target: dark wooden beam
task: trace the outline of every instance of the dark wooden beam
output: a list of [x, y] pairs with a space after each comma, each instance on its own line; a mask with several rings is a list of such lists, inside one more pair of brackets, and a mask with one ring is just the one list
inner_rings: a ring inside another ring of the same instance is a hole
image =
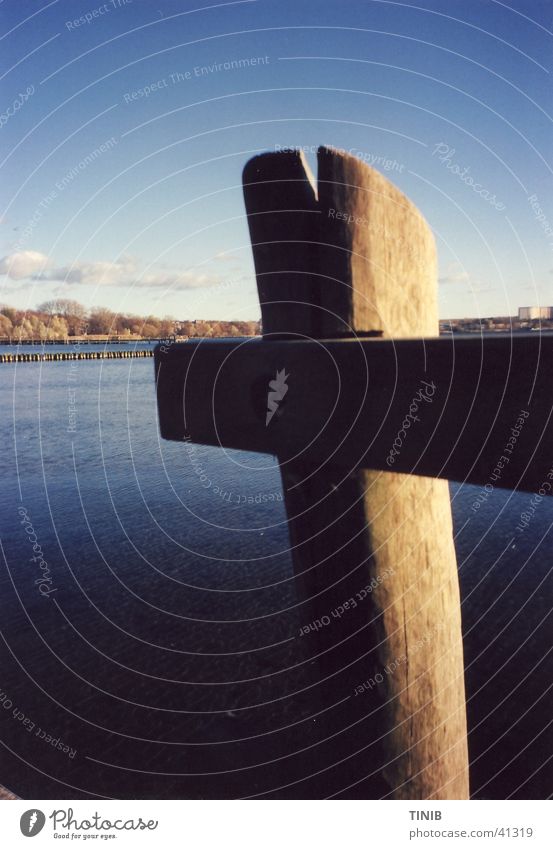
[[[354, 752], [363, 745], [366, 782], [361, 791], [365, 798], [466, 798], [469, 791], [459, 592], [447, 481], [418, 476], [330, 466], [328, 447], [321, 442], [328, 428], [332, 453], [337, 446], [334, 441], [349, 421], [364, 384], [363, 347], [342, 347], [339, 370], [329, 370], [333, 352], [325, 343], [313, 342], [307, 363], [296, 343], [270, 348], [270, 340], [382, 336], [383, 340], [438, 335], [436, 254], [432, 232], [416, 207], [382, 175], [353, 158], [326, 147], [319, 150], [317, 186], [299, 153], [266, 154], [253, 159], [244, 170], [244, 192], [262, 312], [264, 342], [224, 348], [217, 342], [197, 346], [186, 370], [177, 347], [157, 359], [160, 406], [166, 437], [190, 437], [216, 444], [229, 440], [238, 447], [278, 452], [290, 532], [291, 553], [306, 623], [326, 615], [332, 622], [313, 636], [315, 658], [322, 672], [321, 693], [331, 684], [330, 703], [340, 701], [340, 743]], [[289, 360], [288, 393], [266, 426], [267, 385]], [[342, 618], [331, 617], [330, 611], [358, 593], [362, 600]], [[225, 388], [220, 390], [217, 372], [225, 354]], [[313, 453], [304, 437], [315, 428]], [[361, 428], [361, 453], [371, 448]], [[336, 391], [337, 373], [344, 378], [340, 397]], [[392, 440], [402, 421], [389, 426]], [[194, 365], [195, 356], [205, 358], [199, 370]], [[351, 782], [345, 767], [344, 788]], [[390, 372], [379, 375], [387, 382]]]
[[[161, 433], [166, 439], [182, 439], [185, 432], [195, 442], [278, 455], [283, 467], [298, 461], [320, 470], [336, 467], [348, 472], [363, 468], [445, 478], [480, 485], [537, 492], [545, 485], [544, 494], [553, 494], [553, 402], [551, 398], [551, 376], [553, 372], [553, 336], [530, 334], [473, 336], [405, 340], [285, 341], [258, 340], [190, 342], [156, 350]], [[282, 369], [287, 375], [288, 391], [266, 426], [268, 385]]]

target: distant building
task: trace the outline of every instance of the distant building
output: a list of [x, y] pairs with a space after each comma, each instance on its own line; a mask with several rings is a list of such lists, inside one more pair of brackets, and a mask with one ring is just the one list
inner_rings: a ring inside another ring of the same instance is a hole
[[553, 307], [549, 306], [532, 306], [528, 307], [519, 307], [518, 314], [519, 320], [548, 319], [553, 319]]

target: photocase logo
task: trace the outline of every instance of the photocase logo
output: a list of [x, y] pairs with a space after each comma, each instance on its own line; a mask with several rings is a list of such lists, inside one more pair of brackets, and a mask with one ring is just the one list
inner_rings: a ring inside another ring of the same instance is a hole
[[285, 373], [285, 368], [280, 371], [277, 370], [275, 379], [270, 381], [267, 402], [266, 425], [267, 426], [277, 410], [280, 403], [286, 395], [288, 388], [286, 381], [290, 375]]
[[32, 809], [25, 812], [20, 819], [20, 828], [23, 835], [29, 837], [34, 837], [43, 829], [46, 819], [44, 813], [37, 809]]

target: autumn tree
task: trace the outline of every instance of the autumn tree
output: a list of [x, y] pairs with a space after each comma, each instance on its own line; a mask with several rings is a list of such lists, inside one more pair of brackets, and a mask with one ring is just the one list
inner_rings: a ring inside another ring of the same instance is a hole
[[82, 319], [86, 319], [87, 311], [85, 307], [77, 301], [69, 299], [60, 299], [47, 300], [41, 304], [37, 308], [39, 312], [43, 312], [52, 316], [56, 315], [65, 317], [69, 316]]
[[173, 335], [175, 332], [175, 320], [169, 316], [165, 316], [165, 318], [160, 321], [159, 326], [159, 333], [160, 337], [166, 338]]
[[50, 317], [54, 316], [63, 317], [67, 321], [68, 335], [82, 335], [86, 325], [87, 311], [85, 307], [77, 301], [70, 299], [64, 299], [60, 298], [43, 302], [38, 307], [38, 311]]
[[15, 308], [7, 306], [1, 306], [0, 313], [9, 319], [12, 325], [16, 324], [19, 318], [19, 311]]
[[0, 337], [11, 337], [13, 332], [13, 326], [11, 321], [9, 317], [2, 312], [0, 315]]
[[54, 316], [44, 328], [46, 334], [46, 338], [54, 340], [55, 339], [66, 339], [69, 334], [69, 329], [68, 322], [63, 316]]
[[97, 306], [88, 313], [84, 306], [77, 301], [60, 298], [42, 302], [36, 311], [21, 311], [7, 305], [0, 307], [0, 337], [7, 337], [11, 335], [25, 339], [64, 339], [69, 336], [96, 335], [115, 335], [164, 339], [174, 334], [191, 337], [236, 337], [257, 335], [260, 331], [260, 321], [176, 320], [167, 315], [162, 319], [152, 315], [143, 317], [130, 313], [116, 313], [105, 307]]
[[141, 331], [141, 335], [146, 338], [155, 338], [159, 337], [159, 329], [157, 324], [152, 323], [148, 323], [143, 324]]
[[88, 332], [93, 335], [110, 334], [115, 332], [115, 328], [116, 314], [107, 308], [103, 307], [96, 307], [91, 310], [88, 322]]

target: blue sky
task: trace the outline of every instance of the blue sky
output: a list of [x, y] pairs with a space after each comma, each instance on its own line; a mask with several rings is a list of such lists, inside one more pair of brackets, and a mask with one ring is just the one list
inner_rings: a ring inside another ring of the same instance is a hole
[[[386, 175], [417, 204], [434, 230], [439, 252], [441, 318], [514, 314], [519, 305], [553, 304], [552, 56], [553, 4], [550, 0], [421, 0], [401, 3], [382, 0], [260, 0], [218, 4], [197, 0], [35, 0], [4, 0], [0, 5], [1, 62], [0, 103], [0, 258], [1, 301], [25, 309], [57, 295], [122, 311], [190, 318], [247, 319], [259, 317], [254, 274], [241, 190], [241, 170], [249, 155], [283, 146], [329, 144], [357, 152], [367, 160], [396, 163]], [[216, 66], [253, 57], [262, 61], [229, 70]], [[487, 196], [480, 196], [460, 175], [470, 175]]]

